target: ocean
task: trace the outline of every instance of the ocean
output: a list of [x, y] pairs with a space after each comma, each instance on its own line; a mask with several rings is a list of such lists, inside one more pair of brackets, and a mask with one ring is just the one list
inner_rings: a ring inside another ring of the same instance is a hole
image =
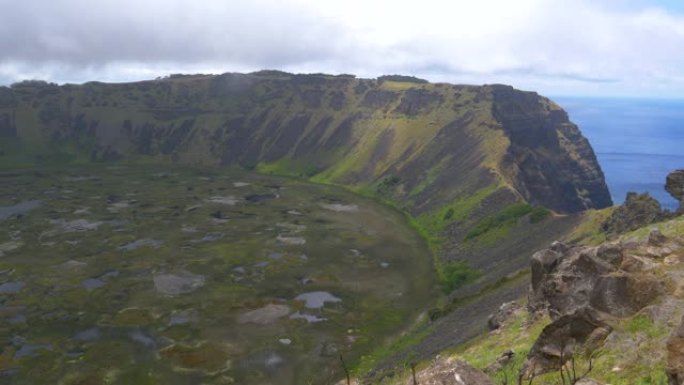
[[679, 205], [664, 189], [666, 175], [671, 171], [684, 168], [684, 100], [628, 99], [561, 97], [554, 97], [553, 99], [567, 111], [571, 120], [577, 125], [590, 142], [596, 154], [605, 176], [614, 204], [622, 204], [628, 191], [648, 192], [661, 203], [664, 208], [675, 210]]

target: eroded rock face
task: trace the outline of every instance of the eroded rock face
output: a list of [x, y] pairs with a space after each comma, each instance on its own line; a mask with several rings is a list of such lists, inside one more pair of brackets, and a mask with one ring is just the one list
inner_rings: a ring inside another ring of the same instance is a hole
[[[590, 353], [599, 348], [612, 330], [608, 322], [612, 319], [631, 316], [639, 312], [646, 314], [659, 313], [670, 314], [667, 294], [676, 292], [673, 283], [679, 281], [678, 277], [663, 280], [653, 272], [668, 264], [668, 258], [678, 257], [680, 247], [678, 239], [671, 239], [654, 229], [644, 241], [630, 241], [606, 243], [595, 247], [573, 247], [560, 243], [555, 243], [549, 248], [535, 253], [531, 259], [532, 279], [527, 309], [532, 312], [547, 312], [553, 321], [544, 329], [531, 350], [521, 373], [526, 378], [556, 370], [576, 352]], [[684, 378], [684, 326], [680, 326], [679, 330], [673, 333], [668, 346], [672, 376], [679, 376], [679, 385]], [[658, 301], [665, 296], [665, 301]]]
[[[619, 243], [608, 243], [597, 247], [571, 247], [561, 244], [554, 244], [551, 248], [535, 253], [532, 258], [532, 280], [528, 306], [531, 311], [547, 310], [552, 319], [556, 319], [565, 314], [570, 314], [580, 309], [588, 307], [613, 316], [622, 317], [632, 315], [658, 298], [664, 291], [662, 283], [648, 272], [652, 257], [642, 256], [654, 247], [646, 245], [640, 250], [632, 250]], [[662, 234], [657, 234], [652, 237], [662, 241]]]
[[613, 212], [613, 214], [602, 225], [602, 230], [609, 234], [619, 234], [635, 230], [650, 224], [667, 219], [668, 215], [663, 210], [659, 202], [647, 193], [639, 194], [632, 192], [627, 194], [625, 202]]
[[[613, 204], [605, 182], [603, 173], [588, 141], [582, 135], [578, 127], [569, 120], [567, 113], [553, 103], [531, 92], [522, 92], [506, 86], [494, 85], [492, 89], [494, 101], [492, 111], [511, 143], [507, 153], [508, 162], [505, 172], [517, 189], [527, 200], [561, 212], [576, 212], [592, 207], [603, 208]], [[570, 153], [580, 154], [580, 158], [573, 158]]]
[[672, 333], [668, 339], [667, 344], [667, 366], [666, 370], [670, 385], [680, 385], [684, 384], [684, 317], [677, 328]]
[[602, 320], [600, 314], [591, 308], [586, 307], [576, 311], [572, 314], [564, 315], [545, 327], [541, 334], [532, 347], [522, 370], [523, 378], [527, 378], [559, 369], [562, 360], [563, 363], [581, 351], [591, 352], [597, 348], [613, 329], [607, 323]]
[[[429, 367], [417, 373], [416, 376], [417, 383], [423, 385], [495, 385], [486, 374], [478, 369], [474, 368], [463, 361], [452, 359], [438, 359]], [[413, 379], [409, 377], [405, 383], [405, 385], [413, 385]]]
[[680, 202], [680, 206], [679, 210], [680, 214], [684, 208], [684, 170], [677, 170], [672, 172], [667, 176], [666, 181], [665, 190], [673, 196], [676, 200]]

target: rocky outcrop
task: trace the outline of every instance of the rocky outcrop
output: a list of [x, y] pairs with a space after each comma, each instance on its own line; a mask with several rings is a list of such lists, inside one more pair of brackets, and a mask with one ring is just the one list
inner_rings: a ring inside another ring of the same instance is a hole
[[[493, 113], [511, 142], [506, 155], [505, 169], [510, 181], [529, 202], [565, 212], [575, 212], [594, 207], [609, 207], [612, 203], [601, 168], [589, 143], [582, 135], [577, 126], [569, 121], [567, 113], [547, 99], [541, 98], [535, 93], [519, 91], [507, 86], [493, 86]], [[576, 153], [577, 157], [567, 156]]]
[[[648, 258], [648, 254], [654, 251], [653, 245], [638, 250], [634, 245], [624, 245], [620, 243], [608, 243], [595, 247], [571, 247], [561, 243], [555, 243], [551, 248], [535, 253], [531, 261], [532, 277], [528, 306], [531, 311], [547, 310], [553, 320], [584, 308], [590, 308], [612, 316], [622, 317], [634, 314], [660, 296], [664, 289], [661, 282], [647, 271], [627, 268], [633, 264], [632, 259]], [[662, 241], [661, 236], [654, 235], [651, 239]]]
[[666, 181], [665, 190], [673, 196], [676, 200], [680, 202], [679, 212], [684, 211], [684, 170], [677, 170], [672, 172], [667, 176]]
[[659, 202], [647, 193], [639, 194], [632, 192], [627, 194], [625, 202], [615, 210], [611, 216], [602, 224], [602, 230], [608, 234], [619, 234], [635, 230], [650, 224], [669, 218], [668, 212], [664, 212]]
[[552, 371], [557, 371], [565, 362], [581, 352], [587, 353], [588, 356], [601, 344], [610, 333], [612, 329], [602, 318], [599, 313], [588, 307], [584, 307], [570, 314], [564, 315], [545, 327], [529, 352], [521, 373], [523, 378], [529, 378]]
[[668, 339], [667, 344], [667, 366], [666, 371], [669, 381], [669, 385], [684, 385], [684, 319], [683, 317], [679, 325], [672, 333]]
[[[571, 246], [556, 241], [550, 248], [534, 253], [531, 263], [531, 283], [527, 309], [532, 312], [547, 312], [552, 321], [543, 331], [528, 355], [522, 374], [527, 378], [558, 369], [563, 361], [568, 359], [579, 351], [589, 354], [597, 349], [611, 332], [610, 322], [614, 319], [632, 316], [643, 309], [644, 312], [661, 298], [678, 291], [677, 277], [667, 281], [654, 273], [659, 266], [678, 263], [680, 243], [667, 237], [657, 230], [653, 230], [645, 241], [623, 241], [607, 243], [595, 247]], [[684, 354], [676, 333], [672, 333], [670, 355], [676, 363]], [[673, 363], [672, 367], [677, 368], [679, 364]]]
[[[432, 362], [430, 366], [416, 374], [417, 384], [426, 385], [494, 385], [490, 378], [483, 372], [475, 368], [460, 360], [452, 359], [444, 359], [438, 358]], [[405, 381], [405, 385], [411, 385], [414, 383], [412, 377]]]

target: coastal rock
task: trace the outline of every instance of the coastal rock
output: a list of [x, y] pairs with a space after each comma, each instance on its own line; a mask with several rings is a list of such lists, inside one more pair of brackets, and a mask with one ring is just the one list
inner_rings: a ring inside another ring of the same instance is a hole
[[609, 234], [619, 234], [635, 230], [645, 226], [668, 218], [668, 216], [663, 210], [659, 202], [647, 193], [639, 194], [633, 192], [629, 192], [624, 203], [616, 209], [613, 213], [602, 225], [602, 230]]
[[684, 208], [684, 170], [677, 170], [672, 172], [666, 177], [666, 181], [665, 190], [678, 201], [680, 202], [679, 212], [681, 213]]

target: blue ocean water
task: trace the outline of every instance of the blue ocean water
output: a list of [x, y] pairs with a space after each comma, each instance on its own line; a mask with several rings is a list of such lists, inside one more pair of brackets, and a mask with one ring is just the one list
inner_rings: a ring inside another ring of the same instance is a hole
[[600, 164], [604, 172], [614, 203], [619, 204], [623, 202], [628, 191], [647, 192], [660, 201], [664, 207], [674, 211], [679, 204], [664, 190], [665, 179], [668, 173], [676, 169], [684, 169], [684, 100], [626, 99], [556, 97], [552, 98], [567, 111], [571, 119], [589, 140], [597, 155]]

